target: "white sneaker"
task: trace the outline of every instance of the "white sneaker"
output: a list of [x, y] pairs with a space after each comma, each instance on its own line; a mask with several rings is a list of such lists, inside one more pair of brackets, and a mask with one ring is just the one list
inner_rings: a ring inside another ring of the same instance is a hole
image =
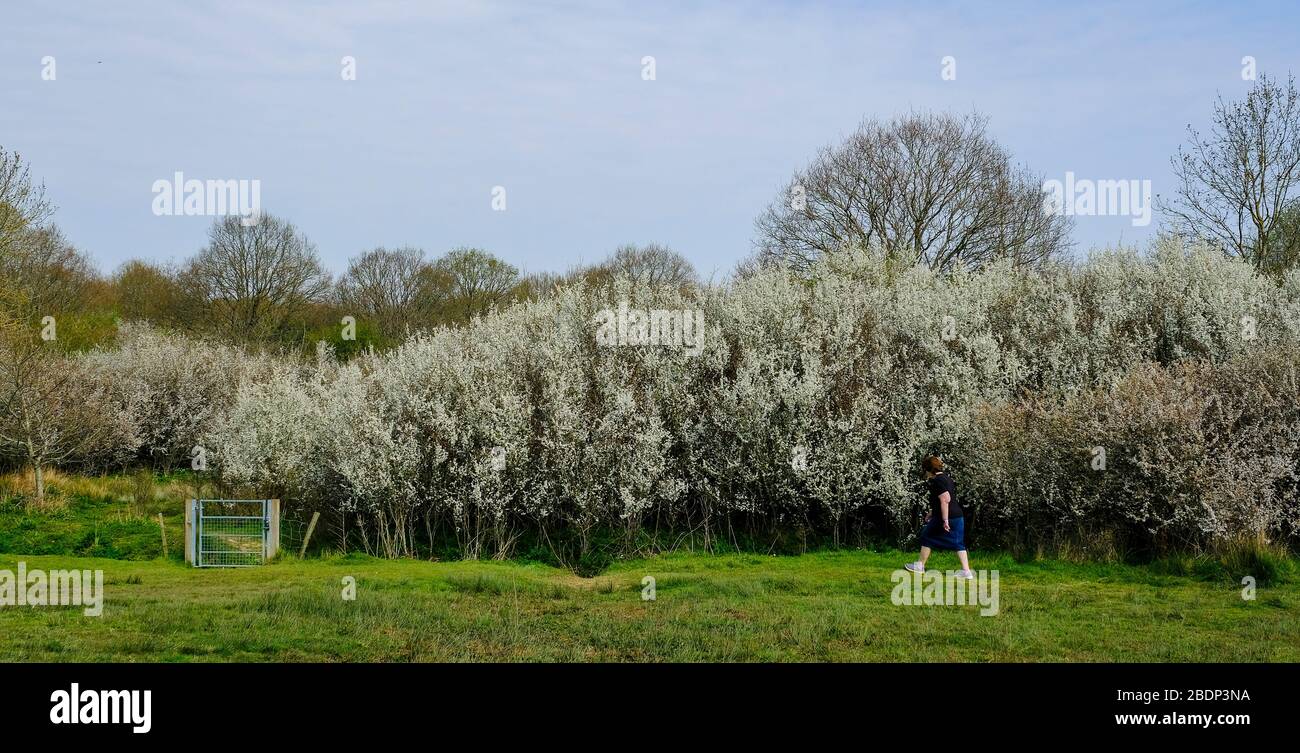
[[954, 577], [957, 579], [973, 579], [974, 575], [972, 570], [961, 570], [957, 571]]
[[925, 573], [925, 566], [919, 561], [904, 564], [905, 569], [912, 572]]

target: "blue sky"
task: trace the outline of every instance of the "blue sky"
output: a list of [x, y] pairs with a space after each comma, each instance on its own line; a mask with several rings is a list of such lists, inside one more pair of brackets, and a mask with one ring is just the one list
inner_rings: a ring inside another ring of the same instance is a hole
[[[1150, 179], [1157, 194], [1171, 191], [1169, 161], [1190, 125], [1205, 126], [1217, 93], [1236, 98], [1247, 90], [1240, 59], [1249, 54], [1269, 74], [1300, 73], [1297, 3], [1064, 3], [642, 2], [254, 2], [188, 3], [160, 2], [10, 3], [0, 30], [0, 146], [22, 153], [48, 187], [61, 228], [107, 272], [131, 257], [181, 260], [202, 247], [211, 218], [153, 215], [151, 185], [179, 170], [194, 179], [260, 179], [263, 207], [294, 222], [315, 241], [328, 267], [339, 272], [349, 257], [375, 245], [416, 245], [435, 255], [462, 244], [485, 248], [527, 271], [556, 270], [601, 259], [621, 243], [664, 242], [687, 256], [705, 275], [724, 274], [751, 249], [754, 219], [796, 169], [869, 116], [886, 117], [915, 108], [988, 114], [992, 132], [1014, 155], [1047, 178]], [[1079, 251], [1119, 242], [1144, 243], [1159, 225], [1135, 228], [1126, 217], [1079, 217], [1075, 233]], [[491, 189], [506, 187], [507, 211], [492, 211]], [[957, 80], [942, 81], [940, 60], [956, 58]], [[45, 55], [56, 58], [56, 81], [40, 78]], [[341, 78], [343, 56], [356, 58], [356, 81]], [[655, 57], [656, 80], [642, 80], [642, 57]]]

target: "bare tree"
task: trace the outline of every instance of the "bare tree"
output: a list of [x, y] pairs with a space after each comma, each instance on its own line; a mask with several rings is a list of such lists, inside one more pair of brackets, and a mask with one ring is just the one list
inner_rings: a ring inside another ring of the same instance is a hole
[[23, 303], [28, 315], [36, 317], [70, 312], [83, 307], [90, 287], [97, 276], [90, 260], [71, 245], [56, 226], [51, 224], [43, 227], [30, 227], [16, 232], [10, 240], [7, 253], [0, 254], [0, 276], [6, 280], [9, 286], [23, 292]]
[[680, 254], [663, 245], [653, 243], [643, 246], [628, 244], [619, 247], [608, 260], [597, 268], [613, 275], [625, 275], [653, 286], [687, 287], [698, 283], [698, 275], [692, 264]]
[[543, 271], [524, 275], [517, 286], [521, 299], [536, 300], [543, 299], [551, 295], [562, 286], [575, 280], [580, 279], [579, 275], [572, 272], [565, 274]]
[[321, 266], [314, 244], [291, 223], [263, 213], [255, 224], [247, 224], [243, 218], [230, 216], [217, 220], [210, 230], [208, 245], [189, 262], [183, 281], [188, 297], [204, 305], [206, 318], [221, 334], [236, 339], [264, 339], [281, 334], [285, 324], [307, 304], [319, 298], [330, 287], [330, 278]]
[[480, 249], [458, 248], [448, 253], [434, 264], [435, 269], [447, 275], [452, 297], [451, 305], [460, 317], [467, 320], [509, 300], [520, 280], [518, 270], [513, 266]]
[[449, 295], [450, 279], [447, 273], [427, 261], [422, 250], [410, 247], [403, 247], [391, 250], [381, 247], [366, 252], [350, 261], [348, 270], [338, 283], [337, 292], [339, 303], [348, 310], [372, 319], [383, 333], [390, 336], [400, 335], [405, 327], [431, 322]]
[[1176, 231], [1215, 244], [1229, 255], [1245, 258], [1261, 271], [1280, 271], [1268, 268], [1279, 260], [1270, 247], [1276, 239], [1283, 211], [1300, 195], [1300, 101], [1293, 76], [1284, 85], [1262, 73], [1243, 101], [1228, 103], [1220, 95], [1215, 106], [1210, 133], [1204, 137], [1189, 125], [1189, 142], [1171, 161], [1180, 185], [1171, 201], [1161, 201], [1161, 208], [1170, 216]]
[[29, 167], [17, 152], [7, 152], [0, 146], [0, 260], [10, 252], [14, 243], [22, 233], [42, 228], [53, 212], [53, 207], [45, 198], [44, 185], [32, 183]]
[[822, 254], [847, 247], [877, 248], [892, 259], [944, 271], [960, 263], [974, 268], [997, 258], [1011, 258], [1022, 264], [1039, 264], [1069, 249], [1070, 218], [1044, 211], [1042, 180], [1013, 165], [1009, 154], [986, 133], [986, 117], [975, 115], [959, 117], [948, 114], [913, 113], [885, 123], [867, 119], [841, 146], [824, 148], [808, 168], [796, 174], [783, 192], [757, 221], [757, 249], [760, 262], [779, 261], [801, 269]]

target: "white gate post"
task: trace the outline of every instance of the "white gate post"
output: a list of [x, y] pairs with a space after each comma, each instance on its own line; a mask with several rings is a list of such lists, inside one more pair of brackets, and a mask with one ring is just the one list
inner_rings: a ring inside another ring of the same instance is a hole
[[192, 499], [187, 501], [184, 520], [184, 536], [185, 560], [187, 564], [195, 565], [195, 528], [196, 522], [195, 520], [197, 501]]
[[280, 499], [272, 499], [268, 501], [269, 529], [266, 550], [266, 560], [269, 561], [273, 560], [279, 552], [280, 544]]

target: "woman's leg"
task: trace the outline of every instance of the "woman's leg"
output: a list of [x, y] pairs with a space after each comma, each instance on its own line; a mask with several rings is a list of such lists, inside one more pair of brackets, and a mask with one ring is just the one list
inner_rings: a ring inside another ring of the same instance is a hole
[[960, 561], [963, 570], [968, 571], [970, 570], [967, 550], [963, 549], [957, 551], [957, 555]]
[[922, 566], [924, 566], [930, 555], [931, 551], [930, 547], [926, 546], [922, 546], [920, 550], [920, 558], [919, 560]]

